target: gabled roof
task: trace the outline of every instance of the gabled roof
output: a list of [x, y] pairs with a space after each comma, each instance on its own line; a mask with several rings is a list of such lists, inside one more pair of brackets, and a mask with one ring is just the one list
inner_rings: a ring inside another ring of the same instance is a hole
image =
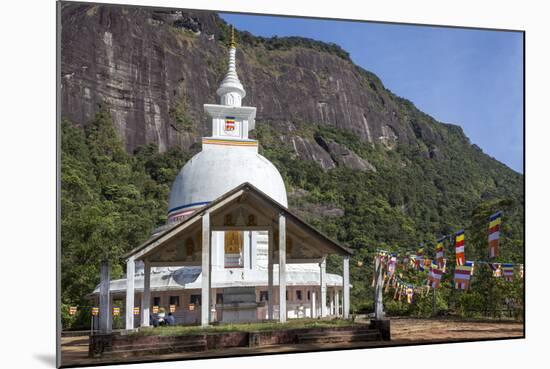
[[127, 259], [138, 254], [145, 249], [157, 242], [159, 247], [163, 242], [158, 242], [163, 238], [171, 238], [171, 236], [176, 236], [179, 232], [200, 221], [202, 216], [206, 213], [218, 209], [220, 205], [241, 192], [249, 192], [255, 195], [276, 211], [290, 220], [303, 230], [308, 232], [318, 239], [331, 247], [337, 254], [344, 255], [353, 255], [353, 250], [338, 243], [313, 227], [266, 194], [248, 182], [245, 182], [226, 193], [198, 210], [185, 220], [170, 227], [155, 235], [145, 242], [124, 255], [123, 258]]

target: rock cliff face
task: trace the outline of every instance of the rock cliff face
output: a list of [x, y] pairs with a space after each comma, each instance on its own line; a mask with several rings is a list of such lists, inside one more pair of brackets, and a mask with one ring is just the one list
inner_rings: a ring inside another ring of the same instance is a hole
[[[223, 43], [228, 27], [214, 12], [156, 11], [151, 9], [110, 6], [71, 4], [64, 6], [62, 12], [62, 116], [75, 124], [84, 125], [92, 119], [100, 104], [107, 104], [117, 128], [129, 152], [141, 145], [154, 142], [162, 152], [175, 145], [188, 149], [202, 136], [208, 134], [210, 127], [201, 104], [217, 102], [215, 91], [225, 71], [227, 50]], [[399, 99], [386, 90], [377, 77], [353, 64], [346, 55], [308, 46], [302, 42], [279, 43], [239, 33], [241, 41], [237, 53], [239, 76], [248, 93], [243, 104], [258, 107], [258, 125], [273, 125], [283, 137], [289, 137], [295, 151], [302, 158], [315, 161], [326, 171], [339, 166], [371, 171], [377, 168], [338, 143], [300, 137], [293, 134], [297, 125], [303, 123], [329, 126], [349, 131], [365, 142], [391, 150], [400, 145], [424, 146], [426, 156], [441, 157], [437, 146], [441, 140], [435, 125], [413, 119], [404, 109]]]
[[[237, 70], [247, 93], [244, 105], [257, 106], [257, 124], [253, 134], [260, 140], [260, 152], [276, 166], [285, 180], [290, 207], [332, 237], [357, 248], [382, 242], [409, 247], [420, 240], [461, 229], [476, 210], [508, 204], [507, 215], [516, 240], [523, 240], [523, 176], [483, 153], [479, 147], [472, 145], [459, 126], [438, 122], [420, 111], [410, 102], [391, 93], [375, 75], [353, 64], [346, 52], [337, 46], [302, 38], [262, 38], [238, 31]], [[166, 173], [176, 173], [182, 163], [172, 169], [173, 155], [181, 158], [198, 150], [200, 137], [209, 135], [210, 123], [203, 111], [203, 103], [217, 103], [216, 90], [226, 71], [228, 25], [213, 12], [162, 11], [146, 8], [69, 4], [62, 8], [62, 116], [74, 125], [90, 124], [101, 105], [109, 109], [116, 128], [130, 154], [144, 144], [157, 144], [160, 155], [152, 145], [133, 157], [147, 168], [147, 175], [163, 188], [172, 181]], [[188, 152], [161, 153], [178, 146]], [[154, 198], [161, 208], [165, 195]]]

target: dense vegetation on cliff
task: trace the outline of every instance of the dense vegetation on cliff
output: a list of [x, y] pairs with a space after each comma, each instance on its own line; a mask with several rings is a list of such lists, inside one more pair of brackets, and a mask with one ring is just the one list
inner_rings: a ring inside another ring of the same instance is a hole
[[[378, 248], [396, 252], [414, 251], [424, 241], [427, 257], [433, 257], [436, 238], [466, 228], [466, 256], [468, 260], [486, 259], [486, 217], [495, 210], [504, 210], [501, 255], [496, 261], [523, 262], [524, 214], [523, 177], [487, 155], [469, 141], [459, 126], [441, 123], [421, 112], [410, 102], [389, 92], [376, 76], [352, 64], [346, 52], [337, 46], [300, 38], [265, 39], [241, 32], [242, 52], [248, 59], [241, 75], [245, 86], [250, 88], [250, 105], [261, 105], [255, 131], [250, 133], [260, 141], [260, 150], [281, 172], [289, 193], [289, 206], [322, 231], [356, 251], [351, 264], [352, 310], [372, 310], [372, 256]], [[61, 160], [62, 250], [62, 302], [66, 305], [86, 305], [85, 295], [91, 292], [99, 280], [99, 261], [112, 260], [114, 278], [123, 275], [122, 254], [147, 239], [152, 229], [165, 222], [169, 188], [178, 171], [199, 147], [195, 142], [208, 129], [200, 107], [203, 103], [212, 102], [212, 86], [218, 83], [225, 69], [215, 59], [224, 53], [225, 23], [215, 16], [208, 29], [216, 38], [212, 42], [194, 34], [208, 23], [203, 18], [180, 18], [165, 26], [167, 35], [187, 46], [185, 78], [173, 91], [161, 124], [171, 132], [166, 140], [160, 135], [138, 135], [141, 129], [138, 123], [123, 131], [118, 120], [121, 115], [120, 101], [107, 94], [101, 95], [101, 81], [89, 87], [105, 100], [89, 119], [81, 118], [90, 109], [80, 106], [84, 98], [65, 97]], [[485, 267], [479, 267], [468, 294], [444, 287], [437, 295], [437, 309], [461, 314], [498, 308], [508, 296], [522, 302], [520, 280], [510, 283], [491, 278]], [[431, 310], [431, 299], [418, 296], [414, 305], [387, 301], [390, 312], [402, 314], [428, 314]], [[411, 283], [424, 284], [426, 274], [415, 273], [402, 276]], [[313, 99], [313, 109], [305, 103], [296, 105], [296, 93]], [[65, 320], [74, 326], [87, 324], [89, 315]], [[92, 6], [84, 12], [85, 21], [91, 22], [98, 9]], [[75, 74], [64, 80], [65, 93], [76, 87], [70, 81], [79, 77]], [[193, 74], [209, 76], [207, 87], [197, 84]], [[339, 272], [342, 263], [331, 258], [328, 270]], [[337, 81], [345, 88], [333, 96], [327, 95]], [[141, 105], [135, 103], [131, 113], [148, 116]], [[450, 287], [451, 275], [447, 273], [445, 286]], [[446, 255], [452, 257], [451, 248], [447, 245]], [[158, 85], [169, 90], [170, 82]], [[184, 84], [195, 81], [193, 89]], [[118, 18], [111, 16], [115, 28]]]

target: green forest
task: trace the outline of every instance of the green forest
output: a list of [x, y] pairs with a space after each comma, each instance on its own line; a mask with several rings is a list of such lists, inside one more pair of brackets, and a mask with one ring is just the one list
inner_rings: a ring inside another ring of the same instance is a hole
[[[500, 254], [496, 262], [523, 263], [524, 239], [524, 208], [523, 177], [471, 146], [461, 131], [450, 125], [436, 124], [446, 143], [443, 149], [445, 160], [435, 160], [424, 154], [421, 147], [399, 145], [393, 150], [360, 141], [351, 133], [311, 122], [302, 123], [295, 135], [338, 142], [377, 167], [377, 171], [360, 171], [339, 167], [325, 172], [314, 162], [300, 159], [286, 141], [281, 140], [272, 127], [259, 121], [252, 135], [260, 141], [260, 153], [273, 162], [283, 176], [289, 195], [290, 210], [303, 210], [306, 220], [326, 234], [355, 251], [351, 262], [352, 312], [373, 312], [372, 259], [378, 248], [398, 253], [413, 252], [423, 243], [427, 258], [435, 256], [435, 239], [465, 228], [467, 260], [487, 260], [487, 217], [498, 209], [503, 211]], [[82, 126], [63, 120], [61, 139], [61, 255], [62, 311], [64, 327], [79, 328], [89, 324], [89, 303], [86, 297], [99, 282], [99, 265], [102, 260], [110, 260], [113, 267], [111, 278], [120, 278], [124, 273], [123, 254], [147, 239], [154, 228], [165, 223], [168, 196], [171, 184], [180, 169], [193, 153], [174, 147], [160, 154], [157, 145], [142, 146], [132, 153], [126, 152], [113, 124], [107, 105], [103, 105], [93, 120]], [[493, 277], [486, 266], [477, 267], [469, 292], [452, 289], [452, 278], [454, 251], [447, 241], [445, 253], [450, 262], [436, 297], [437, 313], [461, 316], [482, 316], [502, 307], [511, 297], [518, 306], [523, 304], [523, 281], [516, 277], [512, 283]], [[432, 312], [433, 296], [416, 296], [414, 305], [392, 300], [393, 290], [384, 298], [389, 315], [429, 316]], [[418, 285], [425, 284], [427, 272], [403, 272], [402, 280]], [[317, 206], [342, 209], [342, 216], [321, 216], [322, 212], [307, 211]], [[328, 272], [341, 272], [341, 261], [336, 258], [328, 260]], [[68, 306], [82, 306], [76, 316], [68, 316]], [[410, 110], [419, 119], [428, 119], [421, 112]], [[404, 100], [402, 109], [411, 109]]]

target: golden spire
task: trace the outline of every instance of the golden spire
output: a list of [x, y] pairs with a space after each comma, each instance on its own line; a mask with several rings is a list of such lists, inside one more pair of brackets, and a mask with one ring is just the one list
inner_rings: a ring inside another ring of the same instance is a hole
[[231, 38], [229, 46], [231, 48], [235, 48], [236, 46], [235, 36], [234, 32], [234, 28], [235, 27], [231, 26]]

